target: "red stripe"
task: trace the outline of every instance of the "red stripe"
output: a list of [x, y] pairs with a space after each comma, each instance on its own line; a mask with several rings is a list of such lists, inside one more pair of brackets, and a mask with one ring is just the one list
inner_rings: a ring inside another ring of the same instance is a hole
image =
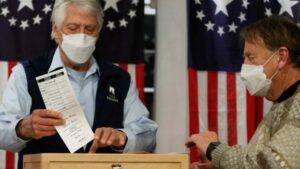
[[228, 143], [229, 145], [233, 145], [237, 144], [237, 113], [236, 106], [237, 108], [236, 95], [236, 77], [234, 72], [228, 72], [227, 75], [227, 100], [228, 112], [227, 116], [228, 134]]
[[119, 68], [120, 66], [123, 70], [128, 71], [128, 64], [119, 64]]
[[136, 79], [136, 84], [139, 94], [139, 96], [142, 102], [145, 103], [144, 87], [144, 64], [137, 64], [135, 65], [136, 69], [135, 67]]
[[256, 111], [255, 118], [256, 116], [255, 121], [255, 128], [258, 126], [261, 121], [263, 117], [263, 97], [257, 97], [255, 98], [256, 102], [256, 107], [255, 105], [256, 109]]
[[[189, 89], [188, 87], [189, 95], [189, 134], [191, 135], [199, 132], [199, 118], [198, 91], [198, 90], [197, 71], [190, 69], [188, 69], [188, 75], [189, 81], [188, 80]], [[194, 148], [191, 148], [190, 157], [191, 162], [199, 161], [198, 160], [197, 150], [196, 147], [192, 147]]]
[[251, 138], [255, 131], [256, 126], [255, 125], [255, 98], [250, 95], [248, 91], [247, 90], [246, 96], [247, 102], [246, 100], [247, 108], [247, 138], [248, 142], [249, 142]]
[[8, 62], [8, 74], [9, 76], [12, 72], [12, 68], [18, 63], [14, 62]]
[[216, 72], [210, 71], [209, 70], [207, 75], [208, 77], [207, 83], [208, 89], [207, 93], [208, 93], [207, 97], [208, 105], [208, 130], [218, 132], [218, 105], [217, 107], [218, 99], [218, 73]]
[[15, 159], [15, 153], [7, 151], [6, 154], [6, 169], [14, 169]]

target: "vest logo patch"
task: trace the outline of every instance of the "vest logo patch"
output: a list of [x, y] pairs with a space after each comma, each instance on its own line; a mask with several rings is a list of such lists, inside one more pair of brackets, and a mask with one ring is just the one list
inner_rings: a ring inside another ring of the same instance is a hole
[[118, 103], [119, 102], [115, 94], [115, 88], [111, 86], [109, 86], [109, 93], [107, 97], [106, 96], [107, 100], [108, 100]]

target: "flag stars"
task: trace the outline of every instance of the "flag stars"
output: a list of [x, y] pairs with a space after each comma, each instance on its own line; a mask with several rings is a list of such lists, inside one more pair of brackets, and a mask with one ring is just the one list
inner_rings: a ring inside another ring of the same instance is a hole
[[199, 4], [200, 5], [201, 4], [200, 0], [194, 0], [195, 4]]
[[132, 4], [133, 4], [137, 6], [139, 2], [139, 0], [132, 0]]
[[229, 32], [234, 32], [235, 33], [237, 28], [239, 27], [237, 26], [233, 21], [231, 25], [228, 25], [229, 29]]
[[243, 0], [243, 3], [242, 5], [246, 10], [247, 8], [250, 3], [249, 4], [248, 0]]
[[16, 26], [17, 19], [13, 17], [12, 17], [8, 20], [9, 22], [11, 27], [14, 26]]
[[0, 0], [0, 3], [2, 3], [6, 2], [6, 0]]
[[128, 14], [129, 15], [131, 19], [135, 17], [136, 15], [136, 11], [134, 10], [130, 10]]
[[9, 15], [10, 11], [9, 12], [8, 7], [3, 7], [5, 8], [1, 8], [1, 15], [5, 17], [7, 16], [8, 13]]
[[43, 9], [45, 15], [48, 15], [46, 14], [52, 10], [51, 8], [51, 5], [45, 4], [44, 8]]
[[280, 15], [284, 13], [285, 12], [287, 12], [291, 17], [295, 17], [293, 16], [292, 7], [298, 3], [299, 3], [299, 1], [291, 0], [278, 0], [278, 3], [280, 3], [281, 7], [279, 14]]
[[272, 14], [271, 9], [267, 8], [265, 8], [265, 15], [267, 16], [271, 16]]
[[264, 2], [269, 2], [269, 0], [264, 0]]
[[197, 11], [197, 16], [195, 16], [201, 20], [205, 17], [205, 16], [202, 10], [200, 11], [201, 12]]
[[210, 31], [214, 31], [214, 28], [213, 28], [215, 24], [210, 21], [209, 22], [205, 24], [205, 25], [207, 29], [207, 31], [212, 30]]
[[108, 21], [107, 27], [111, 30], [113, 30], [115, 27], [115, 23], [112, 21]]
[[27, 7], [33, 11], [34, 10], [32, 0], [19, 0], [20, 3], [18, 7], [18, 11], [22, 10], [24, 7]]
[[117, 2], [118, 4], [119, 0], [105, 0], [105, 4], [104, 11], [108, 10], [110, 8], [114, 9], [117, 13], [118, 11]]
[[221, 37], [225, 32], [224, 33], [224, 29], [221, 25], [221, 27], [218, 27], [218, 31], [217, 32], [220, 36]]
[[127, 27], [128, 22], [123, 18], [122, 20], [119, 20], [120, 24], [120, 27]]
[[36, 25], [40, 25], [41, 23], [42, 18], [38, 15], [37, 16], [33, 18], [33, 24]]
[[27, 20], [22, 20], [20, 26], [18, 26], [24, 30], [29, 27], [28, 22]]
[[241, 12], [238, 18], [239, 18], [241, 23], [244, 21], [246, 21], [246, 15], [242, 12]]
[[233, 1], [234, 0], [213, 0], [216, 5], [216, 9], [215, 14], [216, 16], [219, 12], [223, 12], [226, 16], [228, 16], [227, 7], [225, 7]]

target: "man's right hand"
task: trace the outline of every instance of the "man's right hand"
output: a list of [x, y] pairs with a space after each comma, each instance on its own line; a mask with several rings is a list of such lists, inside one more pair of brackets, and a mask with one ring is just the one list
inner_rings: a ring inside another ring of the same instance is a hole
[[63, 125], [64, 121], [61, 114], [58, 112], [53, 111], [44, 109], [37, 109], [32, 112], [32, 114], [25, 118], [21, 120], [18, 124], [16, 128], [17, 136], [25, 140], [33, 138], [34, 139], [39, 139], [43, 137], [55, 135], [57, 131], [54, 127], [55, 126]]

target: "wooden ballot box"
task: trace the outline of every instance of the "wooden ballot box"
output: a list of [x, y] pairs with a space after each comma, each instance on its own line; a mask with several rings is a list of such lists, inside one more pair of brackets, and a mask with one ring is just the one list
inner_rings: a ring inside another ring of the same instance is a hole
[[185, 154], [71, 154], [57, 153], [53, 154], [46, 153], [42, 154], [25, 155], [24, 158], [23, 165], [24, 169], [188, 169], [188, 156]]

